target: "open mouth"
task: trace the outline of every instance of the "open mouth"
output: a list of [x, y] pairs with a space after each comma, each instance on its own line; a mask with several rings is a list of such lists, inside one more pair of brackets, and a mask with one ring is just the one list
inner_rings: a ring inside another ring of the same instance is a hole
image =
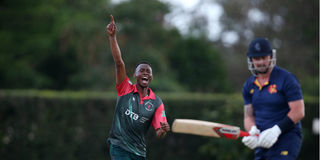
[[144, 83], [148, 83], [149, 81], [150, 80], [146, 77], [142, 77], [142, 82]]

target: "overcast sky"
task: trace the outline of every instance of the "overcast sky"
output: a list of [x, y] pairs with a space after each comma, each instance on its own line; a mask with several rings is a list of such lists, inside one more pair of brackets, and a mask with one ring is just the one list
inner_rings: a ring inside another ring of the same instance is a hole
[[[188, 34], [190, 23], [191, 25], [192, 16], [205, 17], [208, 23], [206, 29], [208, 33], [207, 34], [209, 39], [214, 41], [220, 39], [226, 46], [230, 46], [238, 41], [238, 34], [234, 31], [222, 32], [222, 27], [220, 21], [219, 23], [219, 19], [223, 14], [223, 7], [219, 4], [211, 0], [158, 0], [165, 3], [170, 4], [171, 13], [165, 16], [165, 19], [168, 24], [177, 27], [179, 31], [183, 34]], [[257, 9], [253, 9], [248, 12], [248, 18], [253, 21], [258, 23], [264, 19], [264, 14]], [[120, 3], [128, 0], [110, 0], [114, 3]]]
[[208, 37], [212, 40], [214, 40], [218, 39], [221, 32], [221, 27], [219, 21], [219, 19], [223, 12], [223, 8], [218, 4], [211, 1], [195, 0], [160, 0], [160, 1], [171, 4], [171, 10], [172, 12], [170, 14], [166, 15], [166, 21], [175, 26], [180, 30], [182, 34], [186, 34], [188, 31], [188, 27], [192, 19], [190, 15], [202, 17], [206, 17], [206, 19], [208, 23], [207, 29], [208, 33]]

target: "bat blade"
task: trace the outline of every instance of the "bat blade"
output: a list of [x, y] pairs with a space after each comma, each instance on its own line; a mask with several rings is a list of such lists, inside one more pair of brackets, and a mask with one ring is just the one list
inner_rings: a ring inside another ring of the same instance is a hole
[[175, 133], [191, 134], [193, 135], [206, 136], [220, 138], [236, 139], [239, 137], [246, 136], [250, 135], [247, 132], [241, 131], [239, 127], [235, 126], [233, 126], [217, 123], [199, 120], [187, 119], [175, 119], [172, 126], [172, 131]]

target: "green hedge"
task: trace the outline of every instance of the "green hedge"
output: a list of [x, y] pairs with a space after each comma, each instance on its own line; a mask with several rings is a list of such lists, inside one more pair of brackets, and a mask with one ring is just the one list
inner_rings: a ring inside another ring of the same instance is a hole
[[[90, 92], [82, 91], [78, 92], [64, 91], [62, 92], [29, 90], [25, 91], [13, 90], [0, 91], [0, 155], [1, 159], [12, 160], [54, 160], [58, 159], [69, 160], [86, 160], [90, 159], [99, 160], [109, 159], [108, 148], [106, 141], [113, 115], [114, 108], [116, 100], [116, 93], [96, 92]], [[150, 160], [165, 159], [171, 160], [186, 159], [213, 160], [211, 159], [224, 160], [245, 160], [253, 158], [253, 152], [244, 146], [240, 140], [231, 140], [169, 133], [167, 137], [163, 139], [159, 139], [155, 138], [153, 130], [151, 126], [147, 139], [148, 147], [148, 157]], [[190, 93], [158, 93], [164, 102], [169, 123], [171, 124], [175, 118], [188, 118], [205, 120], [240, 126], [243, 128], [243, 108], [241, 94], [212, 94]], [[312, 119], [319, 116], [319, 104], [318, 97], [305, 96], [306, 116], [303, 120], [303, 144], [299, 159], [315, 160], [319, 159], [319, 135], [312, 134]]]

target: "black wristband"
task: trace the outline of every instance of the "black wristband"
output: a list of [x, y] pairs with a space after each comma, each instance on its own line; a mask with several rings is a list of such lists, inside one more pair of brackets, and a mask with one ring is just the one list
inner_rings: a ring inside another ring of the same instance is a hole
[[295, 126], [294, 122], [287, 116], [283, 119], [283, 120], [278, 123], [279, 128], [280, 128], [282, 133], [286, 132]]

